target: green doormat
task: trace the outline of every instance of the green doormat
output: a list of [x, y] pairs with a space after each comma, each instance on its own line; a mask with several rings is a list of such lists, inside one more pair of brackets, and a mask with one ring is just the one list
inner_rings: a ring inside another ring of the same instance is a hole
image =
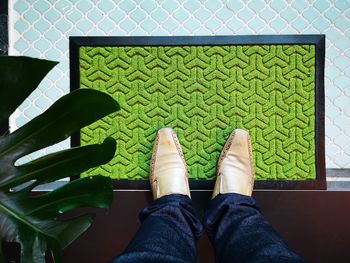
[[91, 88], [105, 92], [113, 96], [120, 104], [122, 110], [81, 130], [80, 141], [82, 145], [100, 142], [107, 136], [113, 136], [118, 142], [115, 158], [107, 165], [92, 169], [81, 176], [88, 176], [100, 174], [117, 179], [129, 179], [133, 180], [148, 179], [151, 154], [157, 130], [163, 127], [172, 127], [178, 135], [188, 165], [191, 179], [214, 179], [217, 160], [225, 142], [232, 130], [236, 128], [246, 129], [250, 132], [253, 146], [256, 180], [316, 180], [316, 128], [315, 124], [316, 96], [316, 46], [311, 44], [266, 44], [262, 45], [197, 45], [127, 46], [79, 46], [79, 58], [80, 88]]

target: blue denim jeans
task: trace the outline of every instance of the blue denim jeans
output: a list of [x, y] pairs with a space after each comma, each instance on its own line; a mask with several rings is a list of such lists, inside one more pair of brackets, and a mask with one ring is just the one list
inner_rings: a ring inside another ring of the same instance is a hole
[[270, 263], [279, 262], [306, 262], [292, 251], [267, 221], [261, 213], [252, 197], [232, 193], [219, 195], [209, 202], [202, 224], [196, 215], [189, 197], [181, 195], [170, 195], [157, 199], [140, 213], [140, 218], [142, 225], [124, 252], [113, 260], [112, 263], [133, 262], [168, 262], [172, 263], [189, 262], [197, 262], [196, 244], [198, 239], [203, 231], [203, 224], [215, 251], [216, 262], [266, 262]]

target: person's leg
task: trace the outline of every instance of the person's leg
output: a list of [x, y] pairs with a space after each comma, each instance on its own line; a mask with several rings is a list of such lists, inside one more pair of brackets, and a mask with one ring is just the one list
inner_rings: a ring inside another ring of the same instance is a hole
[[254, 183], [254, 175], [252, 151], [249, 134], [243, 130], [238, 129], [233, 131], [224, 147], [219, 160], [217, 170], [217, 178], [213, 193], [213, 199], [209, 204], [208, 208], [205, 215], [204, 224], [215, 250], [216, 257], [218, 262], [273, 262], [305, 262], [293, 252], [290, 249], [272, 227], [266, 220], [257, 207], [253, 198], [251, 197]]
[[257, 206], [255, 201], [252, 197], [234, 193], [219, 194], [210, 202], [206, 210], [204, 224], [210, 239], [214, 247], [217, 262], [242, 262], [267, 262], [271, 263], [278, 262], [305, 262], [293, 252], [263, 216]]
[[168, 262], [172, 263], [183, 262], [196, 262], [196, 243], [202, 231], [202, 227], [201, 223], [196, 216], [193, 208], [191, 199], [187, 196], [183, 195], [174, 194], [165, 196], [155, 200], [152, 204], [143, 210], [140, 214], [140, 219], [142, 225], [122, 255], [116, 258], [112, 263], [129, 262]]
[[151, 164], [150, 180], [153, 196], [155, 201], [140, 214], [140, 218], [142, 225], [133, 239], [124, 252], [112, 262], [114, 263], [129, 262], [168, 262], [172, 263], [183, 262], [196, 262], [196, 242], [203, 228], [200, 222], [195, 215], [190, 197], [187, 168], [181, 148], [180, 144], [174, 131], [169, 128], [165, 128], [158, 131], [154, 147]]

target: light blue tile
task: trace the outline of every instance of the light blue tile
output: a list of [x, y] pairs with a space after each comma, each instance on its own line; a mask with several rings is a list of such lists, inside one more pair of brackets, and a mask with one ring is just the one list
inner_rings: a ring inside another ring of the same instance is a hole
[[23, 13], [27, 10], [29, 9], [29, 5], [26, 1], [22, 0], [15, 2], [14, 9], [19, 13]]
[[57, 100], [62, 94], [60, 90], [56, 88], [53, 87], [49, 89], [44, 93], [53, 101]]
[[80, 20], [82, 19], [82, 13], [77, 11], [78, 10], [76, 10], [72, 12], [68, 12], [65, 17], [70, 21], [75, 24], [76, 23]]
[[39, 115], [41, 112], [38, 108], [34, 107], [30, 107], [26, 112], [26, 116], [31, 119], [32, 119]]
[[330, 2], [325, 0], [316, 0], [313, 4], [313, 5], [316, 9], [322, 13], [322, 12], [330, 7]]
[[205, 8], [202, 7], [196, 11], [195, 15], [196, 19], [197, 19], [201, 22], [203, 23], [208, 20], [211, 16], [211, 12], [209, 11]]
[[338, 17], [340, 18], [336, 19], [334, 23], [337, 28], [339, 28], [339, 29], [344, 31], [349, 29], [350, 27], [350, 20], [346, 19], [343, 17]]
[[214, 18], [213, 19], [209, 19], [207, 23], [206, 21], [206, 27], [212, 31], [213, 33], [222, 26], [222, 23], [218, 20]]
[[22, 53], [29, 48], [29, 45], [26, 43], [28, 42], [26, 42], [21, 39], [19, 39], [14, 45], [15, 48]]
[[42, 14], [45, 12], [49, 9], [50, 9], [50, 3], [49, 5], [48, 1], [37, 1], [39, 2], [35, 2], [33, 6], [36, 10]]
[[90, 20], [96, 24], [100, 22], [104, 17], [104, 15], [100, 12], [99, 12], [96, 10], [92, 9], [92, 11], [90, 11], [87, 15], [87, 16]]
[[189, 14], [185, 9], [181, 8], [182, 9], [177, 10], [173, 15], [174, 18], [179, 21], [182, 22], [188, 19], [190, 15]]
[[222, 1], [214, 0], [209, 0], [211, 1], [206, 1], [205, 3], [205, 7], [209, 9], [210, 11], [214, 12], [218, 10], [222, 7]]
[[110, 13], [109, 12], [109, 16], [113, 22], [117, 23], [125, 18], [126, 16], [125, 11], [124, 13], [121, 9], [117, 8], [115, 9]]
[[79, 1], [76, 5], [77, 9], [81, 11], [84, 15], [85, 14], [93, 8], [93, 6], [91, 2], [89, 1]]
[[339, 9], [344, 11], [350, 8], [350, 1], [348, 0], [337, 0], [335, 6]]
[[338, 87], [343, 90], [348, 87], [350, 86], [350, 79], [348, 77], [344, 76], [341, 76], [336, 78], [336, 83], [337, 87]]
[[[339, 57], [334, 60], [334, 64], [338, 67], [342, 69], [344, 69], [348, 67], [350, 67], [350, 59], [347, 57], [341, 56]], [[348, 84], [350, 84], [349, 82]]]
[[337, 127], [334, 125], [327, 125], [327, 132], [328, 136], [332, 137], [333, 138], [334, 138], [340, 135], [341, 133], [341, 129], [340, 131], [339, 127]]
[[[349, 147], [345, 147], [344, 150], [347, 155], [350, 155], [350, 147], [348, 146]], [[347, 160], [347, 164], [349, 161], [350, 160]], [[347, 157], [347, 159], [348, 159], [348, 158]], [[345, 166], [344, 165], [344, 167], [345, 167]], [[347, 167], [347, 166], [346, 165], [346, 167]]]
[[[350, 98], [345, 96], [341, 96], [334, 101], [334, 104], [341, 109], [342, 109], [349, 105], [350, 103]], [[345, 122], [346, 124], [346, 120], [343, 119], [342, 122], [337, 123], [338, 126], [340, 124], [341, 127]]]
[[200, 27], [200, 22], [195, 19], [192, 19], [188, 21], [184, 24], [184, 27], [188, 29], [190, 32], [194, 32], [196, 29]]
[[66, 41], [66, 39], [61, 39], [55, 43], [55, 47], [63, 53], [65, 53], [69, 48], [69, 43], [70, 42]]
[[263, 12], [259, 12], [258, 15], [262, 18], [268, 23], [270, 23], [272, 19], [276, 17], [276, 12], [272, 9], [269, 7], [267, 7]]
[[229, 19], [232, 18], [233, 14], [234, 13], [230, 10], [226, 8], [223, 8], [218, 11], [217, 10], [216, 16], [221, 20], [225, 22]]
[[335, 48], [330, 48], [328, 49], [327, 50], [327, 58], [331, 59], [332, 60], [339, 56], [340, 54], [339, 50]]
[[160, 23], [164, 22], [168, 17], [168, 14], [162, 9], [160, 8], [158, 9], [151, 14], [153, 15], [151, 15], [154, 20], [159, 22]]
[[56, 9], [63, 14], [65, 14], [70, 10], [72, 9], [72, 5], [71, 1], [65, 0], [59, 0], [55, 5]]
[[345, 134], [340, 134], [339, 136], [335, 137], [334, 142], [338, 145], [342, 146], [342, 145], [346, 146], [344, 145], [349, 145], [350, 143], [350, 137], [348, 136], [343, 135]]
[[334, 66], [330, 66], [332, 67], [328, 67], [326, 70], [327, 77], [333, 79], [335, 78], [341, 73], [339, 69]]
[[61, 34], [56, 28], [52, 27], [51, 28], [51, 29], [44, 33], [44, 37], [52, 42], [54, 42], [60, 38]]
[[38, 50], [39, 50], [44, 53], [44, 52], [52, 47], [51, 42], [50, 42], [43, 38], [41, 38], [39, 42], [38, 40], [34, 45], [34, 47]]
[[304, 10], [309, 7], [309, 5], [307, 1], [305, 0], [299, 0], [295, 1], [292, 1], [292, 5], [298, 12], [302, 12]]
[[38, 32], [34, 30], [30, 30], [25, 33], [23, 35], [26, 40], [30, 42], [28, 43], [33, 42], [39, 39], [40, 37], [40, 36], [39, 32]]
[[46, 110], [52, 103], [44, 96], [40, 96], [37, 100], [36, 98], [35, 105], [42, 111]]
[[61, 58], [61, 52], [55, 48], [53, 48], [49, 49], [49, 50], [45, 52], [45, 56], [48, 60], [49, 59], [57, 61]]
[[342, 50], [345, 50], [350, 47], [350, 43], [349, 39], [343, 36], [342, 36], [340, 37], [334, 42], [336, 43], [334, 43], [336, 47]]
[[43, 19], [41, 19], [34, 24], [34, 28], [38, 30], [38, 31], [42, 33], [46, 31], [50, 28], [50, 24], [46, 21]]
[[236, 19], [232, 19], [228, 21], [227, 21], [226, 25], [227, 25], [229, 29], [233, 31], [235, 33], [243, 27], [245, 27], [245, 24], [240, 20]]
[[190, 32], [185, 28], [181, 27], [178, 27], [175, 31], [171, 32], [174, 33], [172, 34], [178, 36], [189, 35]]
[[141, 26], [145, 31], [150, 32], [154, 31], [158, 26], [158, 22], [157, 24], [153, 19], [149, 18], [147, 18], [141, 25]]
[[170, 34], [167, 32], [167, 31], [160, 27], [156, 28], [152, 33], [152, 35], [159, 36], [166, 36]]
[[217, 35], [231, 35], [233, 34], [232, 29], [231, 31], [228, 27], [224, 26], [226, 27], [223, 27], [218, 30], [217, 31]]
[[19, 115], [15, 120], [16, 125], [17, 127], [21, 127], [22, 126], [28, 122], [28, 119], [23, 115]]
[[348, 10], [344, 12], [345, 16], [350, 19], [350, 9], [348, 9]]
[[79, 21], [76, 25], [77, 28], [83, 32], [83, 34], [86, 34], [93, 26], [93, 24], [88, 20], [83, 20]]
[[197, 35], [210, 35], [212, 32], [206, 28], [202, 26], [198, 28], [193, 32]]
[[266, 3], [264, 1], [260, 0], [254, 0], [252, 1], [248, 4], [249, 8], [250, 8], [257, 13], [261, 12], [261, 11], [266, 5]]
[[282, 34], [297, 34], [299, 31], [291, 26], [290, 24], [286, 24], [288, 25], [279, 32]]
[[193, 0], [190, 0], [186, 1], [183, 5], [184, 7], [192, 13], [193, 13], [200, 8], [200, 4], [199, 1]]
[[[337, 97], [341, 95], [340, 89], [336, 87], [331, 88], [333, 89], [325, 89], [326, 96], [331, 100], [333, 100], [337, 98]], [[330, 81], [326, 81], [327, 85], [327, 87], [332, 87], [332, 82]]]
[[298, 17], [293, 23], [292, 26], [298, 30], [299, 32], [303, 32], [309, 25], [308, 21], [302, 17]]
[[67, 36], [81, 36], [82, 34], [82, 32], [75, 27], [70, 28], [67, 32]]
[[170, 19], [166, 20], [163, 26], [163, 29], [164, 27], [167, 31], [171, 32], [178, 28], [179, 26], [178, 22], [174, 19], [172, 19], [168, 18]]
[[326, 35], [327, 42], [328, 41], [332, 42], [330, 43], [335, 43], [336, 41], [341, 35], [342, 34], [341, 31], [333, 26], [333, 27], [328, 29], [324, 32]]
[[293, 21], [298, 15], [298, 11], [297, 13], [294, 9], [288, 8], [280, 13], [281, 17], [288, 21]]
[[329, 153], [329, 155], [334, 155], [340, 152], [341, 150], [341, 148], [339, 146], [332, 142], [329, 142], [326, 146], [327, 153]]
[[259, 32], [260, 32], [260, 30], [266, 26], [265, 22], [258, 17], [256, 17], [248, 23], [248, 26], [254, 30], [254, 31]]
[[242, 11], [238, 13], [238, 17], [242, 19], [243, 21], [247, 23], [248, 21], [254, 17], [254, 13], [249, 9], [243, 9]]
[[29, 23], [25, 22], [27, 21], [22, 20], [18, 20], [15, 24], [15, 29], [20, 32], [22, 32], [26, 31], [29, 27]]
[[270, 4], [271, 7], [275, 10], [279, 12], [280, 12], [287, 7], [287, 5], [285, 1], [281, 0], [272, 0]]
[[45, 13], [44, 12], [44, 17], [53, 24], [59, 19], [61, 18], [61, 16], [55, 9], [51, 8], [50, 10]]
[[[344, 70], [344, 75], [348, 77], [350, 77], [350, 68]], [[349, 89], [348, 91], [349, 93], [346, 95], [350, 96], [350, 91]]]
[[30, 23], [32, 24], [33, 23], [40, 19], [40, 14], [36, 11], [33, 9], [29, 9], [28, 11], [24, 13], [24, 19]]
[[98, 5], [98, 9], [104, 12], [104, 13], [108, 13], [109, 12], [113, 9], [115, 8], [115, 3], [114, 3], [110, 0], [105, 0], [101, 1]]
[[88, 35], [93, 36], [103, 36], [104, 34], [104, 32], [100, 29], [96, 27], [92, 27], [87, 33]]
[[244, 6], [242, 2], [242, 0], [227, 0], [227, 5], [226, 3], [227, 8], [234, 12], [234, 13], [238, 13]]
[[287, 23], [282, 18], [278, 17], [277, 17], [271, 22], [271, 27], [277, 31], [278, 32], [285, 28], [287, 25]]
[[143, 21], [147, 16], [147, 15], [144, 11], [140, 9], [137, 9], [131, 13], [130, 14], [131, 19], [132, 19], [137, 23], [141, 23], [141, 21]]
[[71, 26], [73, 25], [64, 18], [63, 18], [59, 20], [55, 25], [56, 28], [62, 32], [65, 32], [69, 30], [69, 28], [73, 27]]
[[135, 22], [132, 21], [128, 19], [126, 19], [120, 23], [120, 27], [127, 32], [129, 32], [136, 28], [136, 26]]
[[330, 20], [331, 21], [335, 21], [341, 14], [341, 12], [337, 9], [333, 7], [329, 9], [324, 12], [324, 16]]
[[148, 13], [150, 14], [153, 11], [158, 8], [158, 7], [157, 3], [153, 0], [149, 1], [143, 1], [140, 6], [140, 7]]
[[178, 2], [177, 1], [169, 0], [164, 0], [162, 3], [162, 7], [170, 13], [170, 14], [174, 12], [179, 6]]
[[127, 32], [127, 35], [132, 36], [143, 36], [148, 35], [147, 32], [140, 27], [137, 26], [132, 32]]
[[321, 34], [322, 33], [330, 26], [330, 23], [325, 19], [321, 17], [319, 17], [319, 18], [315, 20], [313, 24], [315, 28], [319, 30]]
[[102, 23], [99, 23], [99, 28], [103, 30], [103, 31], [107, 33], [113, 30], [113, 28], [117, 26], [116, 23], [115, 23], [108, 18], [107, 17], [105, 18], [100, 22]]
[[310, 7], [306, 9], [302, 14], [302, 16], [310, 22], [310, 23], [319, 17], [319, 14], [314, 8]]

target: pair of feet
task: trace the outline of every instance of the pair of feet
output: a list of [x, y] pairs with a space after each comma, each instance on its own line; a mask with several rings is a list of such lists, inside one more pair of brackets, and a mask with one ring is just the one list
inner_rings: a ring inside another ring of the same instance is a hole
[[[163, 196], [173, 194], [180, 194], [190, 196], [190, 192], [188, 178], [188, 170], [179, 141], [174, 131], [170, 128], [163, 128], [158, 131], [154, 146], [151, 164], [150, 182], [154, 199], [157, 199]], [[236, 129], [230, 135], [222, 151], [218, 161], [217, 170], [217, 176], [212, 198], [215, 198], [218, 194], [231, 193], [236, 193], [251, 196], [253, 189], [254, 181], [254, 177], [252, 155], [250, 139], [248, 132], [240, 129]]]

